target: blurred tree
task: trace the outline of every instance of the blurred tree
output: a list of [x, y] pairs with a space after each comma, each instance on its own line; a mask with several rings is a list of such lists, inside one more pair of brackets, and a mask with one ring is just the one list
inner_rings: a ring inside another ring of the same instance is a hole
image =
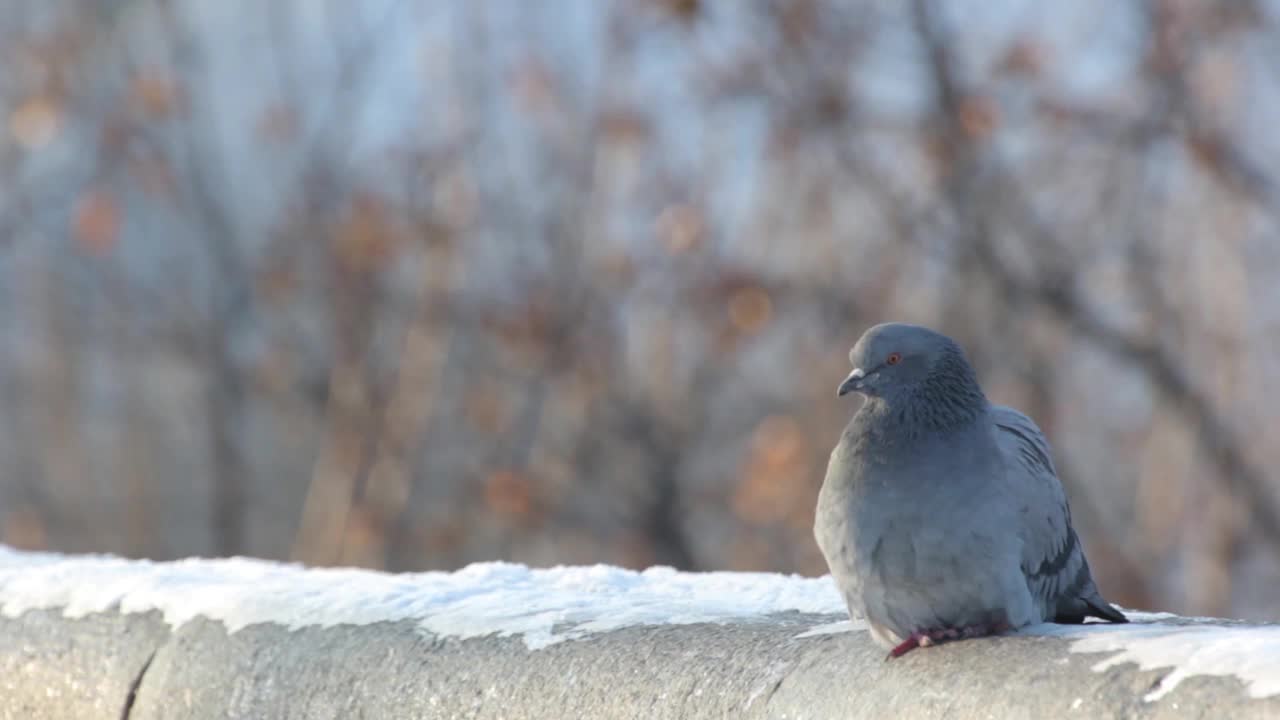
[[1269, 584], [1280, 577], [1280, 509], [1275, 412], [1265, 400], [1280, 384], [1273, 350], [1280, 260], [1275, 144], [1277, 16], [1265, 3], [1089, 2], [1072, 4], [837, 1], [466, 3], [136, 0], [42, 3], [0, 5], [0, 113], [0, 329], [0, 539], [11, 544], [156, 556], [239, 553], [396, 569], [452, 567], [482, 559], [822, 572], [809, 524], [828, 450], [853, 407], [831, 397], [848, 346], [869, 323], [898, 318], [936, 325], [965, 343], [994, 399], [1027, 408], [1049, 434], [1100, 583], [1123, 604], [1280, 618]]

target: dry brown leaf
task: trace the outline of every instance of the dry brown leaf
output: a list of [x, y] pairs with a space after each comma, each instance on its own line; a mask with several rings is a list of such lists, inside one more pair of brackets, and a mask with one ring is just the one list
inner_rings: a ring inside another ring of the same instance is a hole
[[121, 213], [116, 199], [108, 191], [94, 190], [82, 196], [75, 209], [73, 223], [73, 235], [79, 247], [96, 256], [105, 256], [113, 250], [118, 240], [121, 222]]

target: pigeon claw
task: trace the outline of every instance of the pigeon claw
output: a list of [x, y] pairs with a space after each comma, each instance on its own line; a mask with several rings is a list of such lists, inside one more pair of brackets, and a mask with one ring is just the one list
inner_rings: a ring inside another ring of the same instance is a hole
[[886, 658], [888, 660], [900, 657], [914, 649], [921, 646], [920, 640], [923, 636], [920, 632], [915, 632], [902, 642], [891, 650]]
[[956, 640], [969, 639], [988, 636], [1001, 633], [1011, 629], [1007, 622], [983, 623], [959, 627], [949, 627], [915, 631], [902, 642], [891, 650], [885, 659], [889, 660], [900, 657], [914, 649], [933, 646]]

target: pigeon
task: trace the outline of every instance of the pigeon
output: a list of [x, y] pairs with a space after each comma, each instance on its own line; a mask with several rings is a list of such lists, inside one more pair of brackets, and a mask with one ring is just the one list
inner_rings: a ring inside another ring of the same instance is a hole
[[896, 658], [914, 649], [961, 639], [994, 635], [1041, 622], [1082, 623], [1088, 616], [1120, 624], [1129, 620], [1100, 595], [1071, 522], [1068, 504], [1045, 437], [1033, 420], [1013, 408], [989, 404], [962, 349], [952, 339], [922, 326], [886, 322], [866, 331], [849, 354], [854, 369], [838, 387], [838, 397], [855, 391], [865, 397], [831, 455], [816, 509], [814, 535], [853, 618], [864, 617], [874, 640]]

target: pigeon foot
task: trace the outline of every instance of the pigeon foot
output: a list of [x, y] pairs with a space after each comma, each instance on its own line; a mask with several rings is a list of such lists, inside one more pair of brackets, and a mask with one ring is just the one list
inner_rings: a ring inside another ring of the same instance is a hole
[[1005, 632], [1011, 628], [1007, 622], [1002, 621], [995, 623], [981, 623], [959, 627], [949, 627], [915, 631], [901, 643], [892, 649], [885, 660], [889, 660], [900, 657], [918, 647], [922, 648], [937, 645], [956, 640], [969, 639], [988, 636]]

